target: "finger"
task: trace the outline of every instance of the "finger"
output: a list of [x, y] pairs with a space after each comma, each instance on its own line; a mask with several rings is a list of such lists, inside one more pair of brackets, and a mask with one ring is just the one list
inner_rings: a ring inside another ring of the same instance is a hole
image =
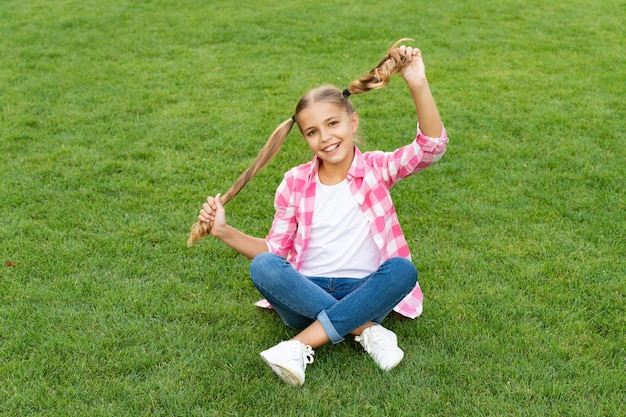
[[209, 203], [204, 203], [201, 211], [202, 212], [206, 213], [208, 215], [213, 214], [215, 210], [214, 206], [213, 208]]
[[218, 193], [215, 197], [215, 203], [216, 209], [224, 207], [223, 206], [221, 200], [221, 193]]
[[214, 220], [214, 216], [211, 215], [203, 210], [199, 213], [198, 218], [198, 220], [202, 222], [210, 223], [211, 222]]
[[215, 213], [212, 208], [211, 208], [207, 206], [209, 205], [205, 204], [200, 211], [201, 212], [197, 215], [205, 219], [207, 219], [211, 220], [211, 219]]
[[210, 196], [208, 197], [207, 198], [207, 203], [205, 203], [205, 205], [208, 204], [208, 205], [214, 212], [217, 208], [216, 199], [217, 198]]

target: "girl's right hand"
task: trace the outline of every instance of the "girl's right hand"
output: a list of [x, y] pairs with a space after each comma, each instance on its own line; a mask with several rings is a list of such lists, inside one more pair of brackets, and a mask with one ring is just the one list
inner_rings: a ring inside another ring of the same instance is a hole
[[218, 234], [219, 232], [226, 224], [225, 210], [221, 202], [221, 195], [219, 192], [215, 197], [209, 196], [206, 203], [204, 203], [202, 208], [199, 213], [198, 220], [201, 222], [212, 223], [210, 234], [214, 236]]

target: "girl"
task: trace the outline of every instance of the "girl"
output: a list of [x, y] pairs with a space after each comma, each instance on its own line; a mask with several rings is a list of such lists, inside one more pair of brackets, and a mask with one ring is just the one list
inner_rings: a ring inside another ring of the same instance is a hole
[[[301, 330], [296, 336], [262, 352], [261, 357], [285, 383], [296, 385], [304, 384], [306, 366], [313, 362], [314, 349], [329, 342], [338, 343], [351, 333], [383, 370], [390, 370], [402, 360], [404, 353], [398, 346], [396, 335], [379, 324], [394, 308], [402, 314], [413, 318], [420, 314], [422, 295], [417, 280], [417, 270], [410, 260], [410, 254], [388, 191], [397, 182], [435, 163], [444, 154], [448, 139], [429, 87], [420, 50], [399, 44], [404, 38], [391, 47], [388, 55], [377, 67], [342, 91], [334, 86], [323, 86], [307, 92], [298, 103], [293, 117], [280, 125], [268, 142], [282, 142], [293, 125], [297, 124], [313, 155], [313, 161], [287, 171], [275, 195], [276, 212], [271, 230], [265, 239], [250, 236], [227, 224], [223, 205], [227, 200], [219, 194], [208, 197], [199, 214], [197, 226], [205, 230], [200, 234], [210, 234], [251, 259], [250, 271], [252, 282], [289, 327]], [[348, 96], [384, 87], [394, 73], [401, 73], [413, 98], [418, 118], [418, 131], [414, 141], [392, 152], [362, 152], [354, 145], [359, 119]]]

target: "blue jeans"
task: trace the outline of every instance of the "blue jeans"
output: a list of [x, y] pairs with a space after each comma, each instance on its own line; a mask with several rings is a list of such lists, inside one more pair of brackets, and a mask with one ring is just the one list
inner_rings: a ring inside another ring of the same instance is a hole
[[307, 277], [301, 274], [284, 258], [269, 252], [258, 254], [251, 262], [250, 269], [252, 282], [262, 295], [269, 301], [285, 323], [294, 329], [304, 329], [316, 320], [320, 321], [331, 342], [336, 343], [343, 341], [343, 337], [369, 321], [380, 323], [414, 287], [417, 281], [417, 269], [408, 259], [398, 257], [387, 260], [373, 273], [366, 277], [358, 279], [350, 278]]

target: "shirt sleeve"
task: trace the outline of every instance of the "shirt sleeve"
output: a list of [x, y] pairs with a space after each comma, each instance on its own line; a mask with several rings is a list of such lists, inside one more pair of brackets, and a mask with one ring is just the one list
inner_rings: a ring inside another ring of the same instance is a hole
[[265, 240], [268, 247], [269, 251], [282, 257], [286, 257], [292, 250], [297, 228], [296, 209], [293, 196], [287, 176], [285, 177], [277, 189], [274, 202], [275, 212], [273, 223], [269, 233]]
[[436, 163], [445, 153], [448, 141], [447, 133], [445, 127], [442, 130], [440, 137], [436, 138], [430, 137], [423, 134], [418, 126], [415, 140], [409, 144], [399, 148], [392, 152], [373, 152], [368, 155], [371, 164], [378, 167], [381, 171], [381, 176], [389, 188], [402, 179], [410, 176]]

